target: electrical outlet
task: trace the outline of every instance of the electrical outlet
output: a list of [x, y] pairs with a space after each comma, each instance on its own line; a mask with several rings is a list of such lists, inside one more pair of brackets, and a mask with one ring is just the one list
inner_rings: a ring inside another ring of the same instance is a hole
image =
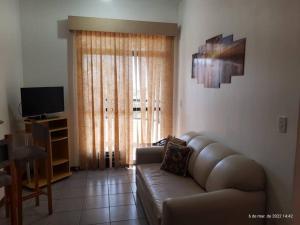
[[279, 133], [287, 133], [288, 123], [288, 118], [285, 116], [280, 116], [278, 120], [278, 129]]

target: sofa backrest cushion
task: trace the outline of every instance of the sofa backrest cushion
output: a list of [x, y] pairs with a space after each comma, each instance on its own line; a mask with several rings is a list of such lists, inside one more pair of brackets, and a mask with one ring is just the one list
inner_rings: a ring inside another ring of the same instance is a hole
[[195, 181], [199, 184], [205, 189], [206, 185], [207, 179], [214, 168], [221, 160], [230, 155], [235, 154], [232, 150], [218, 143], [212, 143], [208, 145], [197, 155], [197, 156], [193, 163], [193, 173], [192, 175]]
[[194, 176], [194, 173], [195, 161], [197, 158], [200, 152], [208, 145], [214, 142], [208, 138], [204, 136], [196, 136], [189, 141], [188, 146], [192, 149], [192, 153], [190, 158], [188, 171], [191, 176]]
[[208, 178], [206, 183], [206, 187], [205, 187], [208, 192], [213, 191], [229, 188], [233, 188], [238, 189], [244, 191], [260, 191], [264, 190], [265, 186], [265, 174], [263, 168], [254, 161], [247, 158], [241, 155], [232, 155], [225, 158], [218, 163], [214, 168], [210, 174]]
[[190, 132], [185, 133], [179, 137], [181, 138], [179, 139], [183, 140], [188, 144], [192, 138], [193, 139], [195, 137], [200, 135], [199, 133], [192, 131]]

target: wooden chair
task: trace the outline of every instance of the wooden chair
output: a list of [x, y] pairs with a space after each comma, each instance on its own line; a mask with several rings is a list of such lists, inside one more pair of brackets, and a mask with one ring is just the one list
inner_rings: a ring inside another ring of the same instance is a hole
[[[20, 134], [6, 135], [10, 157], [14, 160], [16, 167], [17, 175], [17, 190], [19, 198], [18, 199], [17, 205], [22, 206], [22, 201], [30, 199], [35, 198], [35, 202], [36, 206], [39, 206], [39, 199], [40, 195], [46, 195], [48, 198], [48, 212], [50, 216], [53, 212], [52, 203], [52, 198], [51, 179], [52, 175], [51, 158], [51, 151], [49, 151], [50, 143], [49, 136], [49, 132], [48, 128], [39, 124], [35, 123], [32, 126], [32, 139], [33, 140], [29, 141], [28, 134]], [[32, 193], [24, 196], [22, 194], [22, 188], [23, 176], [27, 162], [33, 162], [33, 166], [35, 187]], [[44, 168], [46, 180], [46, 186], [47, 190], [46, 192], [40, 189], [39, 181], [40, 179], [41, 161], [44, 161]], [[22, 207], [18, 207], [18, 217], [22, 219]]]
[[[15, 190], [13, 189], [13, 185], [11, 176], [4, 171], [0, 171], [0, 188], [4, 187], [5, 195], [4, 202], [5, 200], [5, 206], [6, 216], [7, 218], [10, 216], [11, 225], [15, 225], [19, 224], [16, 222], [18, 221], [16, 218], [17, 213], [16, 212], [16, 204], [14, 194]], [[8, 203], [10, 202], [11, 204]]]
[[[52, 204], [52, 190], [51, 186], [52, 172], [52, 165], [51, 167], [52, 155], [50, 149], [50, 144], [51, 144], [50, 140], [49, 129], [46, 127], [42, 125], [37, 123], [33, 123], [32, 128], [33, 145], [36, 146], [44, 148], [47, 154], [47, 156], [45, 159], [45, 164], [46, 182], [47, 192], [41, 194], [46, 194], [48, 198], [48, 207], [49, 215], [53, 213]], [[37, 192], [40, 192], [38, 182], [39, 178], [38, 169], [39, 165], [37, 160], [36, 162], [35, 167], [35, 188]], [[36, 200], [36, 205], [40, 204], [39, 203], [39, 195], [37, 195]]]
[[[4, 187], [5, 193], [5, 199], [4, 197], [6, 210], [6, 215], [7, 219], [11, 214], [10, 222], [11, 220], [11, 225], [17, 225], [16, 212], [16, 207], [15, 194], [14, 196], [15, 190], [12, 188], [14, 187], [12, 177], [5, 171], [0, 171], [0, 188]], [[10, 168], [11, 164], [11, 163], [8, 158], [5, 158], [4, 161], [1, 158], [0, 167], [1, 169], [5, 169]], [[5, 151], [7, 151], [7, 146], [6, 142], [2, 141], [0, 141], [0, 150], [4, 152]], [[12, 202], [9, 206], [8, 202]]]

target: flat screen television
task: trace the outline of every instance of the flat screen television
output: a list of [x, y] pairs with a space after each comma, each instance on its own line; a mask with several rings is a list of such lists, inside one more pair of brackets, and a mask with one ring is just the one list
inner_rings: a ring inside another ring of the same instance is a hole
[[64, 92], [63, 87], [35, 87], [31, 88], [21, 88], [21, 94], [22, 116], [25, 117], [31, 117], [44, 115], [46, 114], [62, 112], [64, 111]]

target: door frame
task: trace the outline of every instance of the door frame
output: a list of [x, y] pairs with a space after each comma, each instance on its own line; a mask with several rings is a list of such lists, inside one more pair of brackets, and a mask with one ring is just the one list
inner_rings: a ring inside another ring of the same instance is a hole
[[295, 225], [300, 224], [300, 102], [299, 104], [298, 121], [297, 140], [296, 150], [295, 159], [295, 163], [294, 182], [293, 209], [294, 215], [294, 219], [293, 224]]

